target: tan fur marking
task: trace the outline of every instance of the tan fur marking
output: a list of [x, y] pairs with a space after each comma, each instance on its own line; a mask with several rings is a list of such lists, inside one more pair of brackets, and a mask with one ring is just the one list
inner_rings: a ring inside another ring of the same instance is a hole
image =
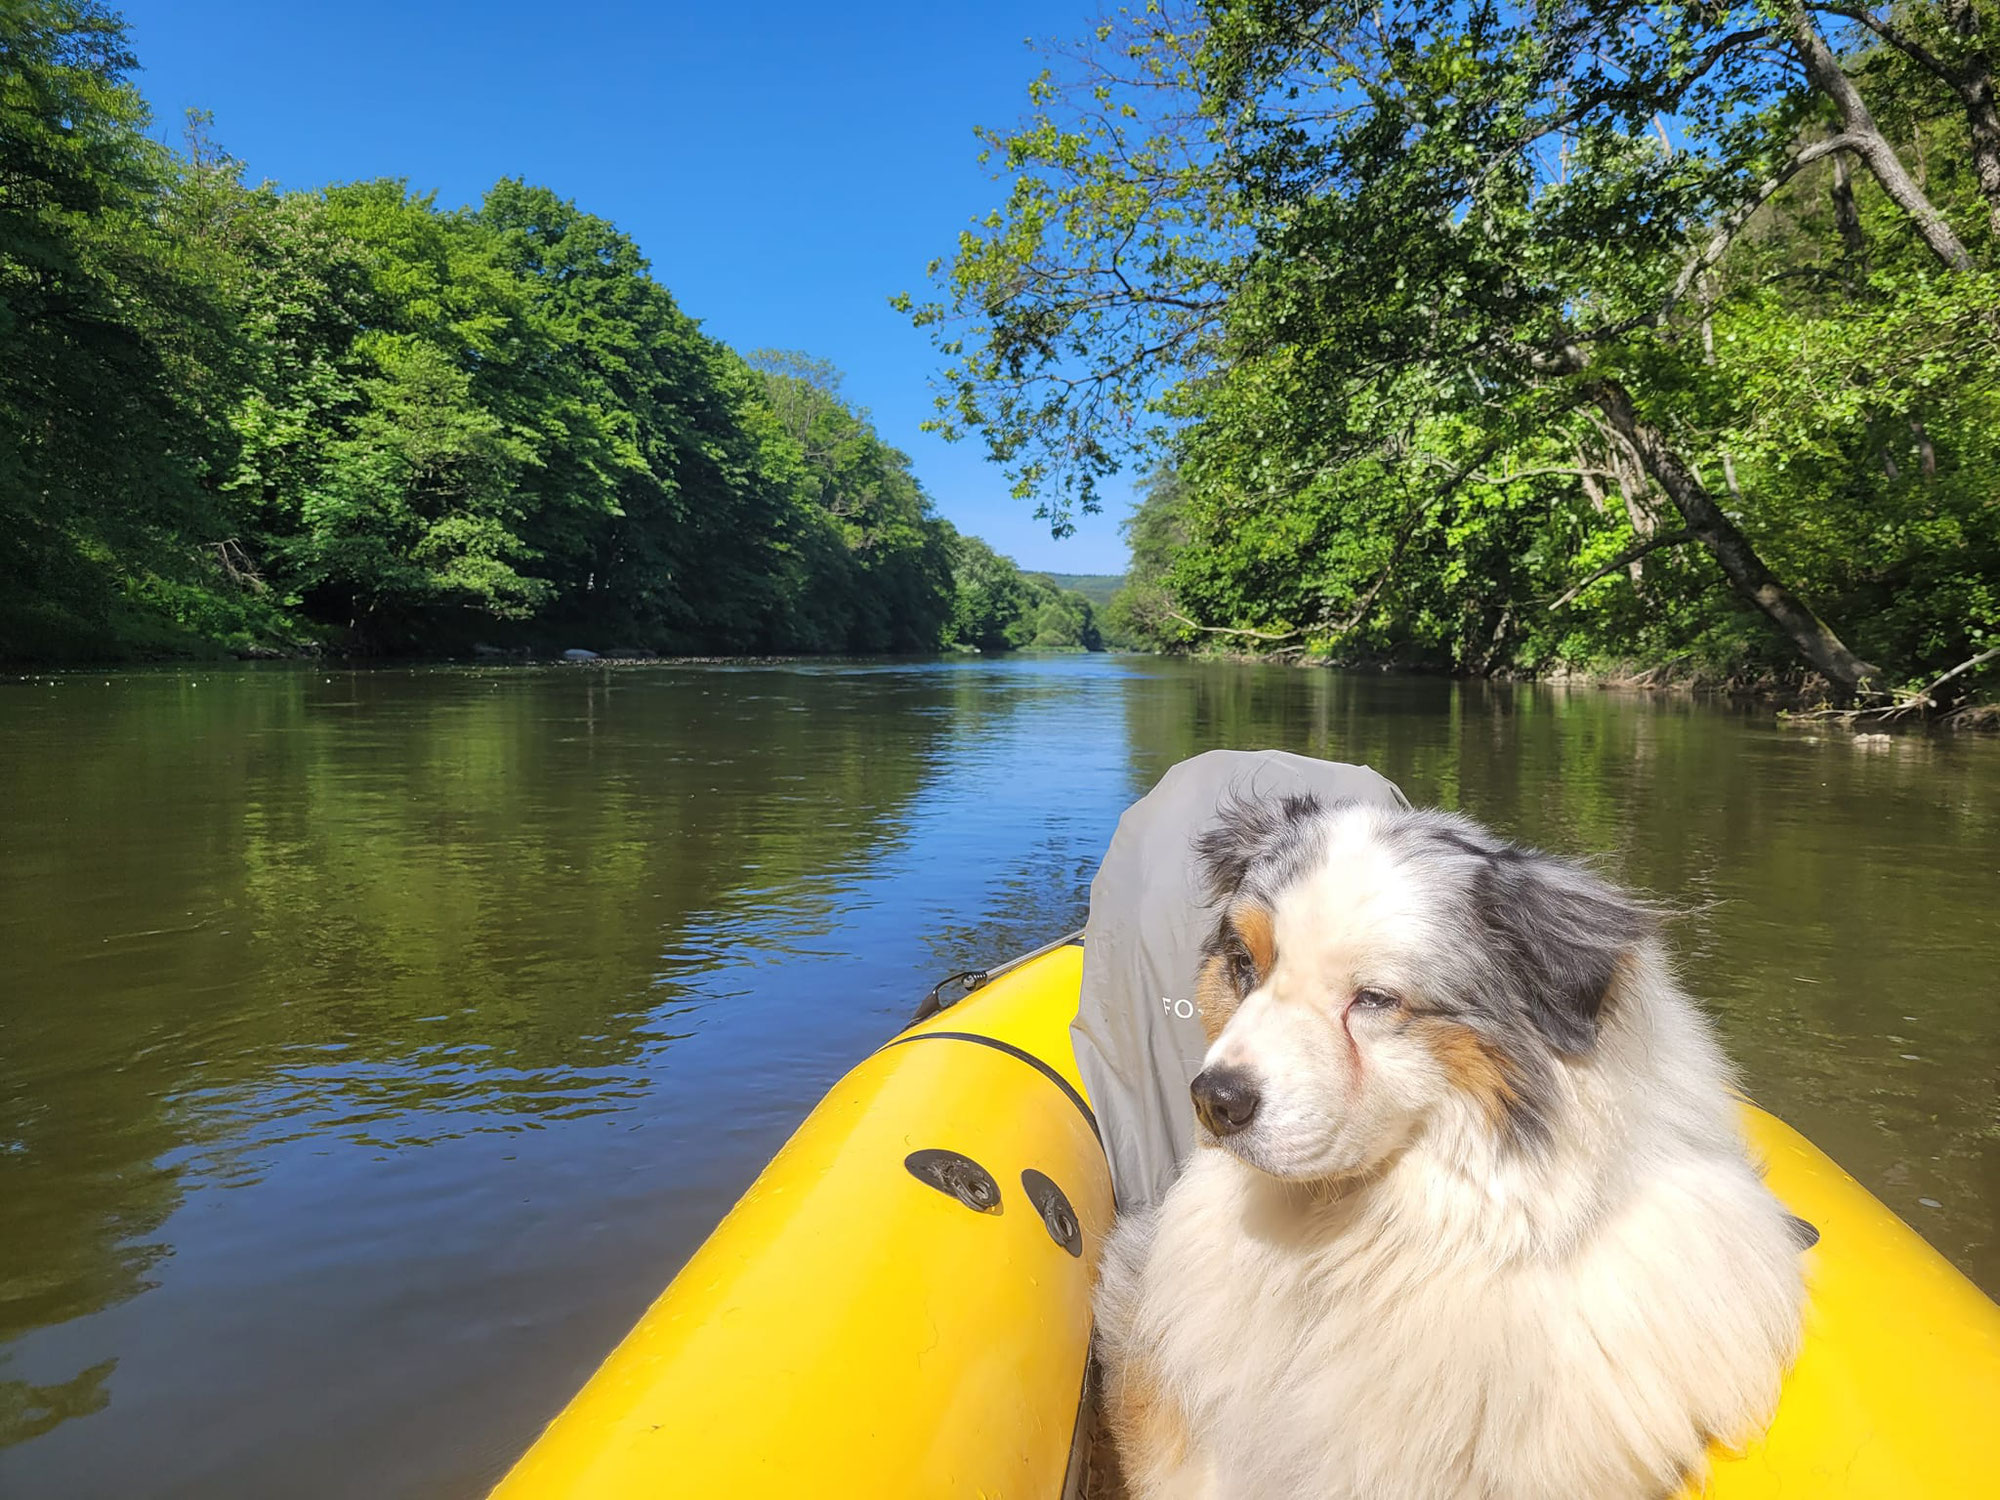
[[[1199, 1017], [1207, 1040], [1213, 1043], [1240, 1004], [1228, 959], [1220, 954], [1204, 961], [1198, 974], [1195, 998]], [[1228, 927], [1249, 955], [1260, 977], [1268, 976], [1275, 959], [1275, 943], [1271, 913], [1261, 906], [1245, 902], [1229, 910]]]
[[1147, 1491], [1187, 1460], [1189, 1436], [1185, 1417], [1163, 1392], [1148, 1366], [1135, 1361], [1109, 1380], [1105, 1393], [1105, 1416], [1112, 1435], [1120, 1478], [1127, 1493]]
[[1412, 1028], [1416, 1036], [1432, 1053], [1457, 1088], [1478, 1100], [1494, 1124], [1501, 1123], [1517, 1096], [1503, 1060], [1466, 1027], [1425, 1020]]
[[1275, 942], [1272, 914], [1263, 907], [1245, 902], [1230, 910], [1230, 923], [1247, 950], [1261, 978], [1270, 974], [1275, 958]]
[[1217, 955], [1204, 960], [1198, 975], [1195, 992], [1196, 1007], [1205, 1037], [1211, 1044], [1215, 1041], [1240, 1003], [1240, 999], [1230, 978], [1228, 962], [1223, 956]]

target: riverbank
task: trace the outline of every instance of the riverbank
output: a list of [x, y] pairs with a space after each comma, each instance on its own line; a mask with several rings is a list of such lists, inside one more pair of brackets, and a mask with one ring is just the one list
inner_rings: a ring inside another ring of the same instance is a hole
[[504, 176], [473, 203], [454, 206], [395, 176], [290, 191], [254, 180], [193, 115], [183, 147], [156, 140], [124, 20], [103, 8], [33, 0], [0, 16], [0, 49], [12, 82], [0, 104], [0, 176], [34, 228], [0, 246], [0, 659], [34, 665], [280, 657], [319, 650], [404, 655], [628, 645], [669, 654], [869, 654], [1095, 643], [1094, 607], [1086, 596], [1027, 571], [943, 517], [908, 454], [883, 438], [833, 362], [791, 349], [735, 350], [711, 337], [661, 282], [634, 239], [551, 188]]
[[[1400, 664], [1210, 650], [1198, 653], [1139, 651], [1102, 645], [1029, 647], [992, 652], [961, 645], [942, 653], [947, 658], [1053, 657], [1097, 654], [1242, 666], [1271, 666], [1370, 677], [1404, 677], [1571, 688], [1614, 694], [1651, 695], [1758, 707], [1788, 727], [1855, 735], [1935, 729], [2000, 734], [2000, 703], [1973, 701], [1933, 714], [1900, 711], [1893, 702], [1874, 710], [1831, 706], [1823, 683], [1769, 672], [1751, 676], [1716, 673], [1682, 663], [1559, 668], [1539, 675], [1510, 670], [1485, 675], [1424, 670]], [[864, 656], [811, 653], [659, 653], [633, 648], [598, 650], [571, 647], [559, 651], [487, 648], [456, 655], [391, 657], [269, 651], [220, 657], [183, 657], [152, 660], [12, 664], [0, 670], [0, 681], [125, 669], [218, 667], [232, 662], [315, 663], [345, 669], [389, 669], [426, 666], [620, 668], [726, 666], [744, 668], [812, 664], [829, 668], [861, 663], [886, 666], [934, 660], [930, 653]]]
[[1514, 683], [1676, 696], [1753, 704], [1772, 711], [1782, 723], [1830, 725], [1854, 729], [1934, 727], [1961, 731], [2000, 732], [2000, 703], [1977, 699], [1943, 705], [1928, 713], [1916, 700], [1924, 694], [1921, 687], [1853, 708], [1836, 702], [1827, 682], [1811, 674], [1770, 671], [1723, 673], [1683, 659], [1648, 665], [1627, 662], [1588, 666], [1561, 664], [1541, 672], [1509, 668], [1486, 673], [1452, 671], [1372, 659], [1350, 660], [1293, 653], [1255, 653], [1212, 649], [1194, 653], [1158, 653], [1199, 661], [1325, 670], [1367, 676], [1434, 677], [1449, 681]]

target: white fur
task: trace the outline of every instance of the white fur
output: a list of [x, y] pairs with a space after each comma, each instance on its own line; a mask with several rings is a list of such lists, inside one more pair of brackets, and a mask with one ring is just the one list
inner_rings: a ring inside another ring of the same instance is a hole
[[1800, 1336], [1801, 1260], [1782, 1211], [1747, 1159], [1723, 1056], [1650, 939], [1630, 953], [1589, 1053], [1562, 1061], [1549, 1143], [1531, 1150], [1509, 1141], [1488, 1111], [1381, 1015], [1346, 1008], [1355, 987], [1421, 988], [1429, 941], [1425, 887], [1374, 845], [1372, 812], [1336, 816], [1323, 860], [1276, 905], [1277, 962], [1218, 1037], [1208, 1060], [1256, 1069], [1266, 1086], [1257, 1119], [1242, 1135], [1199, 1149], [1155, 1214], [1121, 1219], [1107, 1248], [1096, 1305], [1115, 1428], [1121, 1400], [1138, 1404], [1147, 1420], [1123, 1413], [1120, 1460], [1134, 1500], [1655, 1500], [1702, 1471], [1709, 1438], [1740, 1444], [1767, 1422]]

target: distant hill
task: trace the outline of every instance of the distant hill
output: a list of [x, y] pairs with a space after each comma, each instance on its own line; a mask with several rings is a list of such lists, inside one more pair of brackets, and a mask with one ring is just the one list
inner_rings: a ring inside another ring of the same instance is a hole
[[1071, 590], [1081, 594], [1097, 609], [1104, 609], [1114, 593], [1125, 583], [1125, 575], [1075, 574], [1045, 572], [1038, 575], [1048, 579], [1060, 589]]

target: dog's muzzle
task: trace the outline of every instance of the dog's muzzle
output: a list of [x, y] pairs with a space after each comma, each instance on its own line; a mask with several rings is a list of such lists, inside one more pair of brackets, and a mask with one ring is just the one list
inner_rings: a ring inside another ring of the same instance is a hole
[[1206, 1128], [1218, 1137], [1233, 1135], [1250, 1124], [1260, 1104], [1260, 1093], [1252, 1075], [1240, 1068], [1216, 1066], [1203, 1070], [1191, 1083], [1191, 1092], [1198, 1117]]

